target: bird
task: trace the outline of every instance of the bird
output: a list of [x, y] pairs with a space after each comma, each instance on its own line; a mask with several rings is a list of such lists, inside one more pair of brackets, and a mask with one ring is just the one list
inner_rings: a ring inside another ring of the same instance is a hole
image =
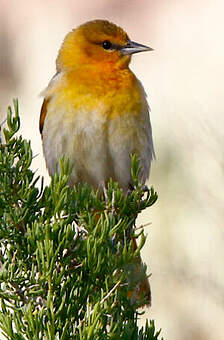
[[[59, 159], [63, 156], [68, 157], [73, 166], [69, 182], [71, 186], [87, 183], [94, 189], [105, 187], [111, 178], [118, 183], [126, 194], [133, 186], [131, 172], [131, 154], [136, 154], [139, 159], [141, 168], [140, 175], [140, 180], [144, 185], [149, 175], [151, 163], [155, 156], [150, 119], [150, 110], [143, 86], [129, 67], [132, 55], [136, 53], [153, 50], [152, 48], [133, 41], [122, 28], [106, 20], [92, 20], [80, 25], [67, 34], [59, 51], [56, 61], [56, 73], [43, 93], [44, 99], [40, 113], [39, 127], [42, 138], [43, 150], [48, 171], [51, 177], [57, 172]], [[146, 277], [142, 285], [148, 297], [149, 305], [151, 300], [150, 286]]]

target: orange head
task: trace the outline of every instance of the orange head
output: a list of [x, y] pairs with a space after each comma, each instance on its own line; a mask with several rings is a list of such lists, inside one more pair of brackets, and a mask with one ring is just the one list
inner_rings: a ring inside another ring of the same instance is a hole
[[119, 68], [127, 67], [130, 61], [131, 54], [139, 52], [152, 50], [151, 48], [134, 42], [130, 40], [126, 32], [121, 28], [105, 20], [95, 20], [86, 23], [73, 30], [66, 36], [58, 55], [56, 63], [57, 65], [57, 71], [73, 69], [85, 64], [91, 65], [92, 64], [109, 64]]

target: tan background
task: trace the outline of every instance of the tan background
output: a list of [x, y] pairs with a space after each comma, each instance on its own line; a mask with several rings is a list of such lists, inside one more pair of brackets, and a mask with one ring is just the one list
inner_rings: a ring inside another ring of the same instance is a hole
[[1, 120], [5, 116], [6, 108], [14, 96], [19, 98], [23, 135], [32, 141], [33, 153], [38, 155], [33, 162], [33, 168], [48, 181], [42, 154], [41, 142], [38, 130], [39, 113], [42, 100], [39, 95], [55, 72], [55, 61], [58, 49], [66, 33], [79, 24], [91, 19], [102, 18], [108, 19], [122, 26], [133, 40], [153, 47], [155, 51], [134, 56], [131, 67], [142, 82], [149, 97], [157, 161], [153, 164], [150, 182], [159, 193], [159, 199], [156, 205], [139, 218], [138, 224], [153, 222], [147, 229], [149, 235], [143, 256], [153, 274], [151, 280], [153, 299], [153, 306], [146, 316], [155, 319], [157, 328], [161, 327], [164, 340], [222, 340], [224, 325], [224, 231], [223, 227], [224, 211], [223, 207], [224, 159], [224, 117], [223, 113], [224, 49], [223, 39], [224, 33], [223, 15], [224, 11], [224, 2], [220, 0], [162, 0], [109, 0], [55, 1], [45, 0], [33, 1], [0, 0], [0, 110]]

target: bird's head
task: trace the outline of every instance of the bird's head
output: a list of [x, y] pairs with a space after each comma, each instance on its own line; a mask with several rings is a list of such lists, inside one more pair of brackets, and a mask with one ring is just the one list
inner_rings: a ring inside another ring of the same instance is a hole
[[150, 51], [152, 48], [136, 43], [130, 40], [126, 32], [121, 28], [105, 20], [96, 20], [85, 23], [71, 32], [66, 36], [58, 55], [56, 63], [58, 71], [75, 68], [85, 64], [89, 65], [94, 64], [109, 65], [114, 67], [123, 68], [128, 66], [132, 54], [144, 51]]

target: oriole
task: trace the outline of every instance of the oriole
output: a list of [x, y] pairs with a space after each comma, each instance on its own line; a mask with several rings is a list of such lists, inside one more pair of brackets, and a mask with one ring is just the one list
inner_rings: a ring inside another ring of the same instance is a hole
[[[134, 153], [138, 155], [142, 168], [140, 176], [142, 183], [148, 178], [151, 162], [154, 156], [154, 151], [148, 105], [143, 87], [129, 67], [132, 54], [152, 50], [151, 48], [131, 41], [125, 31], [114, 24], [104, 20], [95, 20], [83, 24], [69, 33], [66, 37], [60, 49], [56, 62], [57, 73], [52, 79], [44, 92], [44, 100], [41, 111], [39, 128], [42, 135], [43, 147], [47, 167], [50, 175], [56, 173], [59, 158], [66, 155], [74, 165], [70, 180], [71, 185], [87, 182], [91, 186], [96, 189], [107, 183], [110, 178], [118, 182], [125, 192], [132, 186], [130, 154]], [[150, 301], [150, 288], [146, 278], [142, 285]]]

